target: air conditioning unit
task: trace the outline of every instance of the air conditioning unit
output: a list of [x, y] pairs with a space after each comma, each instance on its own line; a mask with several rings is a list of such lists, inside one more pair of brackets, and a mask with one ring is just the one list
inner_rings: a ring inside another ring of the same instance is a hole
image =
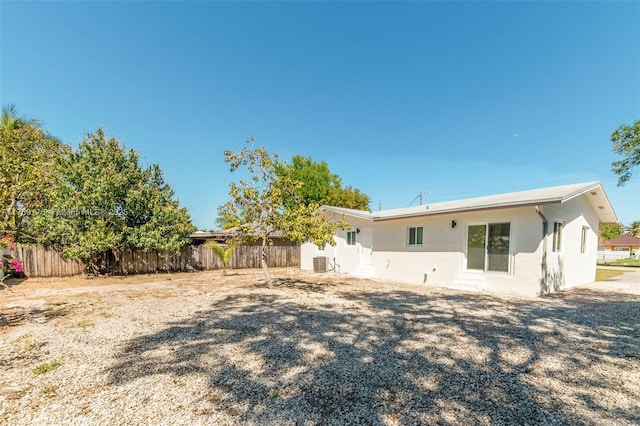
[[313, 268], [314, 272], [327, 272], [327, 257], [314, 257], [313, 260]]

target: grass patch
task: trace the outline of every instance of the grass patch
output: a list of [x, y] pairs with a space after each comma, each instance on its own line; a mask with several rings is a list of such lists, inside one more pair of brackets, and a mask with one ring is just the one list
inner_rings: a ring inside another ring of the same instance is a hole
[[48, 397], [54, 397], [57, 393], [57, 391], [59, 387], [58, 385], [46, 385], [48, 386], [44, 386], [39, 390]]
[[86, 331], [87, 328], [91, 327], [95, 326], [94, 325], [93, 321], [85, 319], [81, 321], [76, 325], [80, 328]]
[[47, 363], [43, 363], [38, 365], [32, 370], [34, 374], [43, 374], [53, 370], [63, 365], [62, 361], [56, 359]]
[[617, 270], [605, 269], [597, 268], [596, 271], [596, 281], [602, 281], [621, 275], [625, 273], [625, 271], [621, 270]]
[[27, 352], [31, 350], [37, 346], [34, 336], [29, 332], [17, 339], [12, 342], [19, 351], [23, 352]]

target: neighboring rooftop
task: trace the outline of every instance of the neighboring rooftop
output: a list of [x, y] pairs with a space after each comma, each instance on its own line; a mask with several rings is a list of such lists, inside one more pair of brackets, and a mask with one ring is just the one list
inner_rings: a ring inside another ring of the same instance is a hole
[[[218, 240], [226, 240], [236, 236], [239, 232], [239, 227], [233, 227], [222, 230], [216, 231], [197, 231], [190, 235], [191, 240], [205, 240], [209, 239]], [[271, 238], [284, 238], [283, 231], [277, 230], [271, 234]]]
[[397, 219], [401, 218], [459, 212], [551, 204], [563, 203], [577, 196], [589, 193], [589, 201], [597, 213], [602, 223], [617, 223], [617, 218], [600, 182], [589, 182], [576, 184], [551, 187], [501, 194], [457, 200], [435, 203], [412, 207], [371, 212], [328, 206], [323, 206], [323, 209], [346, 215], [375, 221]]
[[624, 235], [618, 237], [607, 240], [602, 244], [606, 247], [613, 246], [640, 246], [640, 238], [634, 236], [628, 235]]

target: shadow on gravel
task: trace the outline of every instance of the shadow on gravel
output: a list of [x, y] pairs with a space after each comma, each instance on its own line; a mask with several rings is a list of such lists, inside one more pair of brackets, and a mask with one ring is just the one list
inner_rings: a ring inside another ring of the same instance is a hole
[[[489, 296], [463, 293], [453, 295], [421, 294], [405, 291], [337, 292], [343, 303], [305, 305], [277, 295], [259, 294], [232, 296], [182, 322], [175, 323], [160, 332], [134, 339], [124, 348], [109, 372], [112, 384], [121, 384], [143, 376], [158, 374], [205, 377], [211, 386], [208, 395], [193, 402], [205, 413], [213, 410], [229, 413], [240, 423], [265, 424], [452, 424], [594, 424], [594, 416], [613, 422], [640, 422], [640, 411], [600, 400], [603, 391], [636, 402], [640, 396], [636, 390], [611, 388], [609, 373], [613, 359], [632, 371], [640, 371], [640, 364], [633, 354], [638, 354], [640, 297], [581, 290], [536, 300], [508, 301]], [[554, 360], [560, 368], [549, 368], [537, 363], [542, 358]], [[538, 385], [543, 380], [552, 380], [558, 388]]]
[[5, 291], [12, 291], [12, 287], [13, 287], [18, 285], [27, 280], [26, 276], [22, 278], [13, 278], [5, 279], [4, 281], [0, 281], [0, 292]]
[[80, 306], [76, 303], [72, 304], [68, 303], [51, 303], [43, 306], [26, 308], [22, 307], [6, 308], [0, 311], [0, 328], [7, 327], [13, 327], [21, 325], [27, 322], [44, 323], [48, 322], [53, 319], [66, 316], [75, 311]]

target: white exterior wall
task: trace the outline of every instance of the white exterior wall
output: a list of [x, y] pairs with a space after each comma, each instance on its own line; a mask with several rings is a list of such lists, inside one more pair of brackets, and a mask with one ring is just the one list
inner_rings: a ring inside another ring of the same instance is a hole
[[[599, 219], [593, 209], [584, 197], [579, 197], [570, 200], [560, 205], [550, 205], [544, 207], [543, 212], [549, 222], [549, 234], [547, 238], [548, 256], [548, 268], [553, 277], [558, 277], [552, 284], [559, 284], [559, 288], [566, 288], [595, 281], [595, 268], [597, 260], [597, 252]], [[564, 222], [562, 245], [560, 252], [553, 252], [553, 236], [554, 224], [557, 220]], [[582, 226], [587, 227], [587, 241], [585, 253], [581, 253]]]
[[[481, 223], [510, 223], [509, 262], [508, 272], [485, 271], [483, 274], [487, 289], [491, 291], [520, 294], [533, 296], [539, 293], [542, 257], [543, 223], [542, 219], [537, 213], [533, 206], [526, 207], [469, 213], [464, 215], [466, 225]], [[466, 232], [464, 250], [466, 251]], [[465, 256], [465, 269], [466, 267], [466, 254]]]
[[[467, 229], [468, 225], [492, 223], [510, 223], [510, 235], [509, 272], [483, 272], [486, 289], [527, 294], [538, 294], [541, 274], [542, 242], [542, 220], [533, 207], [519, 208], [429, 216], [417, 218], [376, 222], [373, 263], [378, 277], [388, 279], [419, 284], [423, 283], [439, 286], [450, 286], [458, 275], [466, 271]], [[408, 227], [422, 226], [424, 230], [424, 244], [420, 247], [408, 247], [407, 242]], [[452, 228], [452, 220], [456, 220], [456, 227]]]
[[[312, 243], [306, 243], [301, 246], [301, 269], [306, 270], [313, 270], [313, 257], [327, 257], [331, 264], [336, 264], [336, 271], [343, 272], [351, 272], [361, 265], [372, 261], [373, 235], [373, 221], [364, 219], [360, 219], [348, 218], [352, 229], [346, 230], [338, 230], [334, 238], [335, 246], [327, 245], [322, 249]], [[356, 231], [356, 245], [347, 245], [347, 231]]]
[[[326, 246], [325, 250], [320, 250], [313, 244], [302, 245], [301, 269], [313, 270], [313, 256], [327, 256], [332, 263], [335, 258], [341, 272], [349, 273], [370, 262], [376, 278], [388, 280], [447, 287], [453, 284], [456, 278], [466, 273], [467, 229], [469, 225], [510, 222], [509, 263], [509, 272], [469, 271], [474, 274], [481, 273], [485, 289], [489, 291], [535, 295], [594, 281], [597, 250], [598, 215], [583, 195], [561, 204], [541, 206], [541, 211], [548, 220], [548, 235], [543, 239], [543, 222], [533, 206], [376, 221], [346, 217], [353, 229], [360, 228], [355, 246], [346, 246], [346, 231], [339, 231], [335, 237], [336, 247]], [[562, 251], [558, 253], [552, 252], [554, 221], [564, 222]], [[423, 244], [419, 246], [408, 246], [408, 228], [420, 226], [424, 229]], [[587, 248], [585, 253], [580, 253], [583, 227], [587, 227]], [[546, 266], [543, 261], [545, 243], [547, 255]], [[457, 226], [451, 227], [454, 220]]]
[[[453, 281], [463, 264], [463, 256], [462, 245], [464, 241], [462, 227], [459, 223], [455, 229], [451, 227], [451, 216], [446, 215], [375, 222], [375, 234], [373, 264], [377, 276], [384, 279], [420, 284], [425, 283], [429, 284], [444, 285]], [[423, 227], [423, 246], [408, 246], [408, 239], [409, 227]]]

